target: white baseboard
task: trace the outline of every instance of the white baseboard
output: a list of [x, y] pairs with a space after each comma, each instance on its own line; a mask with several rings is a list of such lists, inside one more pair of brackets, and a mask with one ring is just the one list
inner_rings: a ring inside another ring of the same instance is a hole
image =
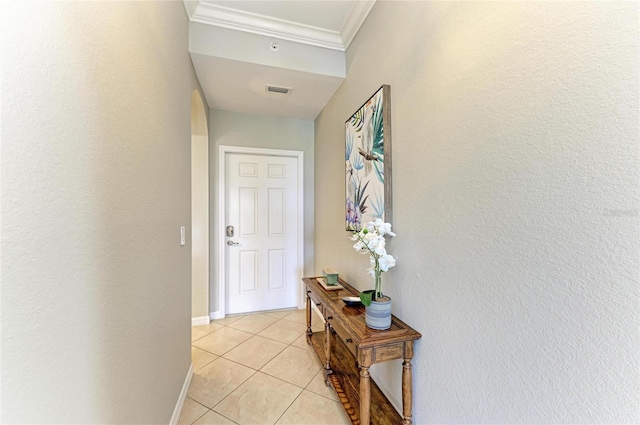
[[211, 320], [221, 319], [225, 317], [224, 316], [220, 311], [214, 311], [216, 312], [211, 312], [210, 315]]
[[202, 316], [200, 317], [193, 317], [192, 320], [192, 326], [197, 326], [206, 325], [210, 324], [210, 320], [209, 316]]
[[169, 425], [178, 425], [184, 402], [186, 398], [192, 377], [193, 373], [193, 364], [190, 364], [190, 366], [177, 402]]

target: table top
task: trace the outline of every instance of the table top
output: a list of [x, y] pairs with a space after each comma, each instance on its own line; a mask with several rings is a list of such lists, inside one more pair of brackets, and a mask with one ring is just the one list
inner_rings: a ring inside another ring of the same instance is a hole
[[367, 327], [365, 321], [365, 309], [363, 305], [351, 307], [344, 304], [342, 297], [359, 296], [359, 291], [358, 291], [341, 278], [337, 279], [344, 289], [328, 291], [323, 288], [317, 280], [317, 277], [307, 277], [302, 279], [307, 288], [330, 310], [335, 314], [340, 316], [341, 321], [351, 334], [357, 338], [359, 347], [363, 348], [398, 342], [412, 341], [421, 338], [421, 334], [393, 315], [390, 329], [386, 330], [375, 330]]

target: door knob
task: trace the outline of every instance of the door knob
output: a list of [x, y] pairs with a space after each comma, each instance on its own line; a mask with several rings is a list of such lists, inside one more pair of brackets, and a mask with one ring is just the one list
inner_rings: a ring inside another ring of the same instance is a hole
[[240, 244], [237, 242], [231, 241], [233, 240], [228, 240], [227, 243], [227, 245], [231, 246], [238, 245]]

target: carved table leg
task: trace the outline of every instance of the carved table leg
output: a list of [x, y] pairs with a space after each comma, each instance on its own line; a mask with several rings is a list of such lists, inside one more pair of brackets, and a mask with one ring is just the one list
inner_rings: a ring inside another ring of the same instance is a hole
[[412, 425], [412, 371], [411, 358], [404, 358], [403, 366], [402, 381], [402, 388], [403, 410], [403, 425]]
[[311, 345], [311, 338], [313, 333], [312, 330], [312, 318], [311, 313], [312, 315], [311, 306], [311, 300], [309, 295], [309, 291], [307, 291], [306, 300], [306, 310], [307, 330], [306, 335], [307, 343]]
[[370, 421], [370, 405], [371, 401], [370, 384], [370, 378], [369, 367], [364, 367], [364, 366], [360, 368], [360, 421], [361, 425], [369, 425]]
[[332, 372], [330, 365], [331, 353], [331, 329], [328, 318], [325, 322], [325, 338], [324, 342], [325, 360], [324, 372], [325, 376], [325, 385], [330, 386], [329, 376]]

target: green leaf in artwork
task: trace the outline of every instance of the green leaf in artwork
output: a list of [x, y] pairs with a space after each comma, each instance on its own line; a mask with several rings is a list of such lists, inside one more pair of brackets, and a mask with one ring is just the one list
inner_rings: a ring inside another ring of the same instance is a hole
[[364, 113], [365, 113], [364, 109], [360, 109], [351, 117], [350, 122], [354, 127], [356, 132], [360, 132], [362, 128], [364, 123]]

